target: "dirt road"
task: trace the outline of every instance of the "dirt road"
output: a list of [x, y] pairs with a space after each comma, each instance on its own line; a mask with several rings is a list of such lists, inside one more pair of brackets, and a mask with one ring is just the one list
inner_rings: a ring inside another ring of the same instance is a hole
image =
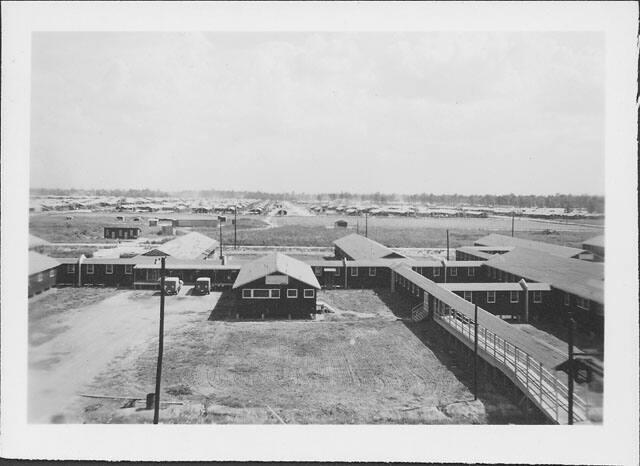
[[[79, 419], [70, 419], [67, 407], [74, 402], [96, 375], [103, 371], [112, 360], [122, 356], [132, 349], [145, 347], [157, 339], [159, 307], [159, 299], [149, 299], [153, 291], [114, 291], [114, 295], [96, 304], [78, 309], [54, 313], [38, 322], [37, 328], [30, 328], [30, 333], [42, 336], [33, 340], [29, 352], [29, 372], [28, 421], [36, 423], [61, 422], [75, 422]], [[206, 296], [196, 296], [186, 295], [190, 288], [183, 288], [179, 296], [167, 297], [165, 327], [168, 331], [181, 325], [195, 313], [203, 313], [203, 321], [219, 297], [219, 292]], [[108, 393], [107, 395], [144, 395], [144, 393]], [[72, 294], [73, 289], [63, 290]]]

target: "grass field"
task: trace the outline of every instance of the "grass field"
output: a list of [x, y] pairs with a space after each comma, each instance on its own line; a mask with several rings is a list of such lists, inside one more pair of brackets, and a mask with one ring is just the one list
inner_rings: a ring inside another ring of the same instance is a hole
[[[450, 246], [454, 248], [472, 244], [474, 240], [489, 233], [511, 234], [511, 220], [507, 218], [470, 219], [460, 218], [402, 218], [383, 217], [368, 219], [368, 237], [391, 247], [425, 248], [446, 246], [446, 230], [450, 230]], [[334, 228], [333, 224], [340, 216], [268, 217], [240, 216], [238, 220], [237, 245], [258, 246], [330, 246], [331, 242], [355, 230], [358, 221], [360, 233], [364, 233], [364, 217], [344, 217], [349, 223], [349, 228]], [[102, 238], [102, 226], [115, 222], [115, 214], [78, 214], [71, 220], [66, 220], [63, 214], [37, 214], [30, 217], [30, 233], [52, 242], [90, 242], [101, 243], [113, 241]], [[603, 233], [603, 229], [588, 226], [547, 222], [528, 219], [515, 219], [516, 236], [527, 239], [531, 239], [569, 246], [578, 246], [586, 239]], [[143, 216], [140, 225], [143, 237], [157, 238], [158, 227], [148, 227], [147, 217]], [[219, 239], [219, 229], [215, 227], [180, 228], [184, 231], [198, 231], [215, 239]], [[223, 227], [223, 243], [228, 245], [234, 242], [234, 227], [229, 223]]]
[[[328, 424], [399, 423], [452, 424], [524, 422], [520, 410], [489, 384], [483, 385], [479, 401], [473, 402], [468, 371], [460, 366], [432, 327], [401, 321], [410, 304], [385, 290], [322, 291], [321, 298], [338, 310], [321, 321], [266, 321], [262, 322], [208, 321], [209, 314], [220, 294], [201, 297], [184, 294], [167, 299], [162, 400], [183, 403], [179, 405], [162, 405], [160, 420], [166, 423], [324, 423]], [[153, 292], [102, 290], [96, 293], [70, 288], [34, 303], [31, 330], [45, 335], [30, 344], [29, 371], [31, 422], [151, 423], [152, 412], [144, 409], [144, 402], [125, 408], [126, 400], [79, 397], [79, 393], [137, 397], [153, 391], [157, 351], [157, 298]], [[69, 306], [80, 295], [80, 305]], [[58, 330], [49, 330], [54, 321]]]

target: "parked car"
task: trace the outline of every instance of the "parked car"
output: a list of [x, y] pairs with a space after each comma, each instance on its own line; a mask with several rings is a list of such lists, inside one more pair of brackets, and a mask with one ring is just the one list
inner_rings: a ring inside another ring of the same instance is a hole
[[205, 294], [210, 294], [211, 286], [211, 279], [208, 277], [201, 277], [196, 280], [194, 288], [194, 292], [198, 294], [204, 295]]
[[180, 290], [184, 282], [177, 277], [166, 277], [164, 285], [165, 290], [165, 294], [170, 295], [177, 294]]

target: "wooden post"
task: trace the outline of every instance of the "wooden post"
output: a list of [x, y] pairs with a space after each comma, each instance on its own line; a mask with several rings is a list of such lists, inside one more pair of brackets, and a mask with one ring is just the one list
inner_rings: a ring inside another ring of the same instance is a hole
[[[447, 252], [446, 260], [449, 260], [449, 231], [447, 228], [446, 232], [446, 236]], [[446, 283], [446, 279], [445, 277], [445, 281]]]
[[161, 380], [162, 364], [163, 355], [164, 313], [165, 291], [165, 263], [166, 257], [161, 257], [161, 281], [160, 285], [161, 289], [160, 304], [159, 338], [159, 342], [156, 377], [154, 403], [154, 415], [153, 424], [158, 424]]
[[234, 207], [234, 249], [237, 249], [237, 203]]
[[477, 379], [478, 377], [477, 373], [478, 351], [478, 307], [476, 303], [474, 311], [474, 361], [473, 365], [474, 379], [474, 400], [477, 400], [478, 387], [478, 383]]
[[573, 347], [574, 321], [572, 316], [570, 316], [569, 319], [568, 358], [568, 418], [568, 424], [571, 425], [573, 424], [573, 406], [574, 402], [573, 398], [574, 388], [574, 372]]

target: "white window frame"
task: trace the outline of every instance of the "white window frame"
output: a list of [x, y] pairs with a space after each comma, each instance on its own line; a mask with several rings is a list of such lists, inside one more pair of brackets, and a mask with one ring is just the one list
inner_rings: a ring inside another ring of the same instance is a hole
[[450, 271], [450, 276], [457, 276], [457, 267], [450, 267], [448, 268]]
[[37, 277], [37, 281], [40, 282], [42, 282], [44, 278], [43, 273], [38, 273]]
[[494, 291], [487, 291], [487, 303], [495, 303], [496, 301], [496, 292]]
[[369, 267], [369, 276], [376, 276], [377, 272], [377, 268], [375, 267]]
[[87, 274], [89, 275], [93, 275], [95, 271], [94, 268], [94, 264], [87, 264]]
[[[518, 303], [519, 301], [519, 292], [517, 291], [510, 291], [510, 303]], [[514, 298], [515, 295], [515, 300]]]
[[564, 305], [566, 306], [570, 306], [570, 294], [565, 292], [564, 295]]
[[67, 264], [67, 273], [75, 273], [75, 264]]
[[468, 270], [468, 276], [471, 277], [475, 277], [475, 268], [473, 267], [469, 267]]
[[133, 272], [133, 265], [131, 264], [125, 264], [124, 269], [124, 273], [127, 275], [131, 275]]
[[113, 274], [114, 272], [114, 265], [112, 264], [105, 264], [105, 273], [108, 274]]
[[54, 269], [50, 269], [49, 273], [49, 277], [51, 278], [55, 278], [56, 274], [56, 270]]
[[297, 298], [298, 296], [298, 290], [294, 288], [290, 288], [288, 289], [287, 290], [287, 298]]
[[533, 293], [533, 302], [536, 303], [541, 303], [542, 301], [542, 295], [540, 290], [534, 290]]
[[440, 275], [440, 267], [434, 267], [433, 270], [433, 276], [435, 277], [439, 277]]
[[471, 291], [464, 291], [463, 294], [463, 298], [468, 301], [471, 302], [472, 302], [473, 298], [473, 292]]
[[251, 299], [252, 297], [252, 290], [250, 289], [243, 289], [242, 292], [242, 298], [245, 299]]
[[351, 276], [353, 277], [357, 277], [358, 275], [358, 268], [356, 267], [351, 267]]
[[270, 289], [269, 296], [270, 294], [270, 298], [275, 299], [279, 299], [280, 297], [280, 289]]
[[313, 289], [304, 289], [303, 296], [305, 298], [314, 298], [315, 296], [315, 290]]

